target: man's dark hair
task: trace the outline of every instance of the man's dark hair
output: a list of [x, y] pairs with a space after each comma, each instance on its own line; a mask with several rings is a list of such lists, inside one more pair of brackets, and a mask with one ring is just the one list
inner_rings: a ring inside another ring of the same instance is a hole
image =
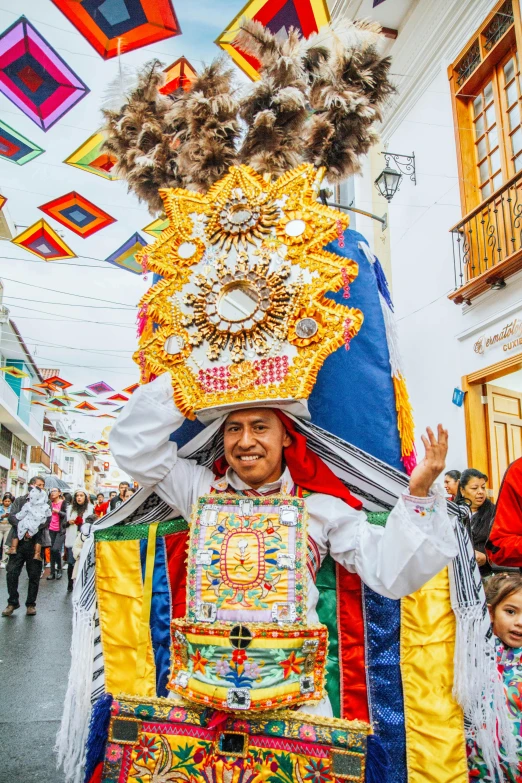
[[43, 477], [38, 475], [37, 476], [33, 476], [29, 481], [28, 483], [28, 487], [35, 486], [37, 481], [43, 481], [45, 486], [45, 481]]
[[457, 481], [461, 478], [461, 472], [457, 470], [447, 470], [444, 475], [449, 477], [454, 480]]
[[122, 481], [119, 483], [119, 487], [123, 486], [130, 487], [130, 483], [127, 481]]

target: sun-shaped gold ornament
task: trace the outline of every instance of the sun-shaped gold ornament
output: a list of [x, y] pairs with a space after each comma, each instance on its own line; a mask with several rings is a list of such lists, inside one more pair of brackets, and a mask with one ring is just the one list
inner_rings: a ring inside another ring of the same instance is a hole
[[327, 300], [325, 293], [339, 290], [358, 275], [356, 262], [322, 249], [348, 227], [348, 216], [318, 202], [317, 195], [323, 172], [305, 163], [270, 183], [246, 166], [234, 167], [204, 195], [179, 189], [161, 191], [170, 225], [156, 242], [143, 250], [148, 269], [164, 277], [146, 293], [140, 305], [157, 327], [144, 329], [135, 359], [140, 365], [143, 382], [168, 370], [172, 376], [175, 401], [180, 411], [191, 419], [199, 412], [220, 406], [271, 400], [307, 400], [324, 359], [359, 331], [363, 318], [361, 311]]

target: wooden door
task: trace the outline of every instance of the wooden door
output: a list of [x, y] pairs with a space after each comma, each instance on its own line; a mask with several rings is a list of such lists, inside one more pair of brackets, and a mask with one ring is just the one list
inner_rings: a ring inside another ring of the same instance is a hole
[[486, 408], [490, 468], [489, 479], [489, 487], [492, 491], [493, 499], [496, 500], [505, 471], [512, 461], [522, 456], [522, 393], [485, 383], [484, 390], [487, 399]]

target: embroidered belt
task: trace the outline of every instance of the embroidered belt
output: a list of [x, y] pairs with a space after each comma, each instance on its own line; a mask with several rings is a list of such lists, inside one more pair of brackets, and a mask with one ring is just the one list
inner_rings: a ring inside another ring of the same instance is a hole
[[173, 650], [172, 677], [167, 687], [192, 702], [222, 710], [244, 710], [257, 711], [297, 705], [321, 700], [324, 695], [325, 668], [328, 644], [327, 628], [322, 625], [298, 628], [273, 624], [215, 624], [202, 631], [201, 626], [178, 619], [172, 622]]
[[163, 780], [225, 783], [232, 780], [236, 783], [247, 783], [255, 778], [259, 781], [303, 781], [307, 783], [330, 783], [343, 780], [364, 783], [366, 766], [372, 772], [372, 751], [368, 742], [371, 727], [364, 722], [325, 718], [284, 710], [262, 716], [221, 716], [209, 710], [166, 699], [144, 699], [123, 696], [112, 703], [108, 742], [106, 746], [101, 783]]

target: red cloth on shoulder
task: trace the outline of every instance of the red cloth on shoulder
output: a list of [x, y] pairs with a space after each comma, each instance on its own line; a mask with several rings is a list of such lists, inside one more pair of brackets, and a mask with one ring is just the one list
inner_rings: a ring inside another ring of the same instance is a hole
[[509, 567], [522, 567], [522, 458], [518, 458], [509, 466], [504, 476], [497, 502], [495, 516], [492, 529], [486, 547], [487, 553], [491, 561], [497, 565]]
[[[284, 449], [284, 457], [294, 482], [300, 487], [307, 490], [328, 495], [339, 498], [353, 508], [358, 510], [362, 509], [362, 502], [354, 497], [342, 482], [322, 460], [308, 447], [306, 437], [297, 431], [293, 421], [279, 409], [272, 408], [273, 412], [279, 417], [288, 433], [292, 438], [292, 443]], [[214, 463], [214, 471], [217, 476], [224, 476], [228, 467], [225, 457], [222, 457]]]

